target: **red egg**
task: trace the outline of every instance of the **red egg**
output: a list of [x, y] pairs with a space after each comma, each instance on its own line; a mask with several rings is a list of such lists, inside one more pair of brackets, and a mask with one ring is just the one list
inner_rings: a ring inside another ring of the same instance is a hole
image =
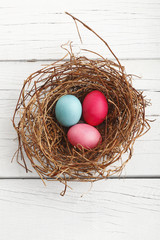
[[92, 149], [96, 147], [101, 140], [101, 135], [98, 130], [94, 127], [90, 125], [82, 123], [74, 125], [70, 128], [67, 134], [67, 137], [69, 141], [73, 146], [80, 147], [82, 146], [87, 149]]
[[91, 125], [94, 126], [101, 124], [105, 119], [107, 115], [108, 111], [108, 103], [104, 94], [97, 90], [95, 90], [91, 92], [85, 97], [82, 105], [83, 117], [86, 122]]

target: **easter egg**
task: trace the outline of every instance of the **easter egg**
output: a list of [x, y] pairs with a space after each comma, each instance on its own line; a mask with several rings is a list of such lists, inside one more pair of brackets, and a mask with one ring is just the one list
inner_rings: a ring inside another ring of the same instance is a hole
[[70, 128], [67, 134], [67, 137], [70, 143], [74, 146], [81, 148], [81, 146], [82, 146], [87, 149], [92, 149], [96, 147], [101, 140], [101, 135], [98, 130], [94, 127], [88, 124], [82, 123], [80, 123], [75, 125]]
[[81, 103], [78, 98], [73, 95], [63, 95], [57, 102], [55, 108], [55, 113], [57, 121], [62, 125], [66, 127], [69, 127], [75, 124], [80, 120], [82, 113], [82, 107]]
[[96, 126], [102, 123], [105, 119], [107, 115], [108, 111], [108, 103], [104, 94], [97, 90], [95, 90], [86, 95], [86, 96], [84, 99], [82, 106], [83, 116], [84, 120], [89, 124], [93, 126]]

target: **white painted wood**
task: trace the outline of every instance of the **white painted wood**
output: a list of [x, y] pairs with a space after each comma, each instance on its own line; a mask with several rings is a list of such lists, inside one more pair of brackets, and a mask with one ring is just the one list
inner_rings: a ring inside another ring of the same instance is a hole
[[[160, 141], [158, 140], [153, 140], [149, 141], [145, 140], [144, 141], [140, 140], [139, 141], [137, 140], [134, 147], [134, 151], [132, 159], [128, 162], [121, 175], [122, 176], [127, 177], [132, 176], [132, 177], [136, 176], [145, 177], [160, 176], [160, 163], [159, 159], [160, 153]], [[12, 140], [8, 139], [0, 139], [0, 150], [1, 154], [0, 163], [0, 178], [12, 177], [21, 178], [38, 177], [37, 173], [33, 170], [30, 164], [29, 160], [26, 158], [26, 162], [29, 169], [34, 171], [32, 172], [34, 173], [26, 173], [24, 169], [16, 163], [15, 159], [11, 164], [11, 160], [14, 153], [17, 149], [17, 141]]]
[[59, 240], [93, 240], [102, 239], [115, 240], [119, 239], [128, 240], [143, 240], [158, 239], [160, 234], [160, 180], [155, 179], [145, 180], [141, 179], [115, 180], [112, 179], [107, 181], [101, 181], [94, 183], [90, 191], [90, 184], [75, 182], [69, 183], [73, 190], [68, 189], [64, 197], [60, 196], [59, 194], [63, 188], [62, 184], [55, 182], [49, 182], [46, 187], [42, 184], [40, 180], [2, 180], [0, 188], [0, 214], [1, 212], [0, 225], [1, 229], [0, 234], [0, 239], [8, 240], [13, 239], [20, 240], [37, 239], [41, 240], [44, 239], [48, 240], [52, 239]]
[[[156, 121], [151, 124], [151, 130], [146, 135], [139, 139], [135, 145], [133, 157], [126, 167], [121, 176], [159, 176], [160, 163], [159, 159], [160, 151], [160, 131], [159, 127], [160, 123], [160, 70], [159, 66], [160, 62], [159, 60], [132, 60], [128, 61], [122, 61], [122, 65], [126, 66], [127, 73], [133, 73], [143, 78], [137, 79], [136, 77], [132, 84], [138, 89], [145, 89], [144, 93], [148, 99], [151, 98], [152, 102], [152, 106], [146, 109], [149, 119], [156, 119]], [[0, 177], [23, 177], [28, 178], [37, 176], [36, 172], [32, 174], [30, 173], [26, 174], [23, 168], [14, 162], [11, 165], [11, 159], [17, 148], [16, 134], [11, 121], [14, 109], [24, 80], [33, 72], [40, 68], [44, 62], [1, 62], [0, 65], [0, 149], [1, 153], [0, 168]], [[28, 166], [30, 162], [27, 160]]]
[[[11, 118], [13, 114], [17, 101], [19, 95], [19, 91], [13, 92], [12, 90], [7, 93], [6, 92], [5, 90], [2, 94], [3, 97], [3, 94], [8, 95], [9, 93], [9, 98], [11, 99], [1, 99], [0, 102], [0, 117], [3, 118]], [[151, 98], [152, 106], [146, 108], [146, 114], [151, 116], [154, 115], [158, 115], [159, 117], [160, 113], [159, 103], [160, 95], [160, 90], [157, 92], [151, 92], [153, 91], [146, 92], [145, 90], [144, 95], [146, 96], [147, 94], [147, 98], [146, 99], [150, 100]], [[15, 100], [15, 96], [16, 94], [16, 98]], [[160, 84], [160, 81], [159, 82]]]
[[[7, 117], [11, 118], [13, 114], [14, 107], [18, 98], [20, 89], [22, 88], [23, 82], [31, 73], [41, 68], [43, 64], [47, 64], [44, 62], [16, 62], [12, 63], [8, 62], [0, 62], [0, 101], [1, 99], [0, 106], [0, 118], [7, 118]], [[140, 60], [131, 60], [129, 61], [122, 61], [122, 63], [126, 68], [127, 73], [132, 73], [141, 77], [142, 78], [134, 78], [133, 82], [133, 86], [137, 89], [144, 90], [144, 95], [146, 95], [147, 99], [151, 99], [152, 107], [148, 107], [146, 110], [146, 114], [151, 115], [160, 115], [159, 99], [160, 97], [160, 60], [152, 60], [148, 61]]]
[[[49, 59], [57, 59], [63, 56], [65, 52], [59, 46], [71, 39], [75, 53], [79, 52], [81, 48], [87, 48], [101, 53], [108, 58], [112, 57], [102, 43], [84, 28], [79, 25], [84, 45], [80, 44], [74, 24], [71, 18], [65, 15], [63, 11], [68, 11], [89, 25], [106, 40], [119, 58], [124, 59], [130, 59], [130, 61], [122, 61], [128, 73], [133, 73], [142, 77], [142, 79], [134, 79], [133, 83], [136, 89], [143, 90], [147, 97], [152, 99], [152, 107], [147, 108], [147, 114], [150, 119], [156, 118], [156, 121], [151, 124], [152, 128], [149, 133], [136, 142], [133, 157], [124, 170], [121, 176], [134, 177], [139, 176], [144, 177], [159, 176], [160, 163], [159, 159], [160, 153], [160, 63], [160, 30], [160, 4], [159, 0], [134, 0], [130, 1], [124, 0], [94, 0], [90, 1], [82, 0], [76, 1], [66, 0], [33, 0], [0, 0], [0, 7], [0, 179], [0, 239], [7, 240], [11, 239], [22, 240], [34, 239], [75, 240], [83, 239], [88, 240], [100, 239], [115, 240], [120, 239], [127, 240], [158, 239], [160, 234], [160, 179], [113, 179], [96, 182], [90, 190], [90, 183], [72, 182], [68, 184], [74, 190], [67, 189], [65, 197], [61, 197], [59, 193], [64, 189], [63, 185], [56, 181], [47, 183], [47, 188], [43, 185], [41, 180], [5, 179], [9, 178], [33, 178], [38, 176], [34, 173], [27, 173], [15, 162], [11, 163], [11, 159], [17, 147], [16, 135], [11, 123], [14, 108], [24, 80], [31, 73], [40, 68], [42, 64], [47, 63]], [[24, 62], [36, 58], [39, 62]], [[86, 56], [92, 57], [96, 56], [90, 54]]]
[[[160, 20], [159, 16], [160, 8], [160, 4], [159, 0], [149, 1], [151, 0], [140, 0], [124, 1], [114, 0], [100, 1], [94, 0], [90, 1], [82, 0], [77, 1], [71, 0], [49, 0], [45, 1], [41, 0], [13, 0], [1, 0], [0, 5], [0, 60], [39, 59], [55, 59], [63, 56], [64, 51], [59, 47], [69, 40], [73, 41], [76, 50], [80, 48], [77, 32], [74, 24], [71, 18], [63, 13], [66, 11], [70, 12], [93, 28], [98, 33], [107, 41], [119, 58], [125, 58], [129, 59], [134, 58], [160, 58]], [[105, 49], [104, 45], [92, 34], [87, 30], [80, 26], [80, 29], [83, 40], [82, 48], [88, 48], [103, 53], [108, 56], [109, 52]]]
[[[10, 92], [6, 93], [1, 97], [3, 93], [2, 91], [5, 90], [14, 90], [19, 91], [23, 85], [23, 81], [32, 73], [40, 69], [45, 65], [52, 63], [53, 62], [47, 61], [39, 61], [37, 62], [0, 62], [0, 95], [0, 99], [10, 99], [12, 95], [13, 97], [14, 95], [14, 99], [17, 99], [18, 94], [17, 92], [10, 94]], [[122, 60], [121, 63], [126, 68], [126, 72], [129, 74], [134, 74], [140, 77], [141, 78], [134, 77], [133, 84], [134, 87], [139, 89], [143, 89], [151, 91], [156, 91], [160, 89], [160, 60], [141, 60], [135, 59], [137, 60]]]
[[[0, 138], [2, 142], [6, 140], [12, 141], [10, 143], [16, 138], [16, 134], [14, 128], [13, 129], [11, 118], [0, 118]], [[151, 127], [151, 130], [144, 136], [140, 138], [136, 141], [160, 141], [159, 127], [160, 123], [160, 117], [154, 116], [155, 117], [150, 116], [147, 118], [154, 120], [152, 119], [156, 119], [155, 121], [150, 123]]]

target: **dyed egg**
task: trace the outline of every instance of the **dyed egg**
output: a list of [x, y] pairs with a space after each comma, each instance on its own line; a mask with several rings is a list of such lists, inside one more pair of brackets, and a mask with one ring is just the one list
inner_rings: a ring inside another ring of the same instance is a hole
[[101, 143], [101, 135], [98, 130], [94, 127], [90, 125], [82, 123], [80, 123], [75, 125], [70, 128], [67, 134], [67, 137], [70, 143], [75, 146], [80, 147], [82, 146], [87, 149], [91, 149], [97, 146], [100, 141]]
[[105, 119], [107, 115], [108, 111], [108, 104], [105, 96], [104, 95], [104, 94], [97, 90], [95, 90], [87, 94], [87, 95], [84, 99], [82, 106], [83, 112], [83, 117], [86, 122], [91, 125], [94, 126], [101, 124]]
[[56, 118], [60, 124], [64, 126], [69, 127], [75, 124], [80, 120], [82, 113], [82, 107], [81, 103], [78, 98], [73, 95], [64, 95], [58, 100], [56, 104], [55, 111]]

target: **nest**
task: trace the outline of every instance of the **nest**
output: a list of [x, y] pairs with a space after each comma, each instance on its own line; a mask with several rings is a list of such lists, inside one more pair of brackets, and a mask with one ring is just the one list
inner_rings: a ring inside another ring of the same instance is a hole
[[[145, 99], [142, 92], [136, 90], [132, 85], [132, 76], [126, 74], [124, 68], [104, 40], [85, 24], [76, 18], [71, 16], [76, 21], [80, 22], [91, 31], [97, 35], [106, 45], [115, 57], [117, 62], [106, 59], [97, 54], [99, 58], [95, 60], [84, 57], [77, 57], [73, 54], [71, 44], [68, 52], [69, 56], [69, 60], [62, 59], [44, 67], [29, 76], [24, 82], [13, 117], [13, 125], [17, 132], [19, 144], [18, 149], [16, 153], [18, 162], [28, 170], [25, 158], [27, 154], [32, 166], [42, 179], [56, 179], [65, 184], [65, 189], [69, 180], [92, 181], [108, 177], [116, 173], [120, 173], [132, 155], [132, 151], [135, 140], [149, 130], [150, 127], [148, 121], [145, 117], [145, 108], [148, 103]], [[108, 101], [109, 112], [104, 122], [96, 127], [99, 131], [102, 137], [102, 143], [93, 149], [75, 148], [67, 141], [67, 133], [69, 129], [60, 125], [55, 118], [55, 104], [60, 97], [67, 94], [75, 95], [82, 103], [85, 96], [93, 90], [99, 90], [105, 95]], [[17, 114], [21, 116], [17, 124], [16, 119]]]

